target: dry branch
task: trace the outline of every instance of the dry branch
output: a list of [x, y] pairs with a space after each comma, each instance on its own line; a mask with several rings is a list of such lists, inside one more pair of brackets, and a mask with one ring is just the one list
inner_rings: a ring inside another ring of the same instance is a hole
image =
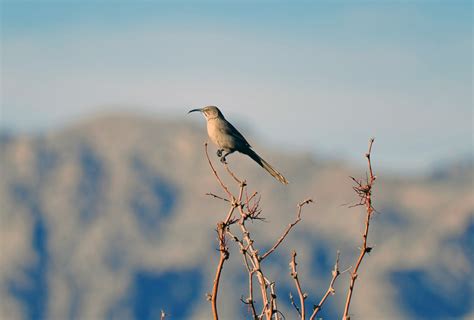
[[371, 151], [374, 140], [373, 138], [369, 140], [369, 146], [368, 151], [365, 155], [368, 163], [369, 175], [366, 179], [365, 183], [352, 178], [356, 184], [353, 188], [361, 200], [357, 205], [364, 205], [366, 208], [366, 213], [365, 228], [362, 237], [362, 246], [360, 249], [360, 253], [354, 268], [351, 273], [351, 277], [343, 315], [343, 320], [350, 320], [349, 310], [355, 283], [358, 275], [357, 273], [364, 257], [368, 253], [373, 249], [367, 245], [367, 241], [371, 217], [373, 212], [375, 211], [372, 204], [372, 188], [375, 181], [376, 177], [373, 173], [371, 162]]
[[[294, 280], [295, 284], [298, 294], [300, 302], [301, 311], [299, 313], [301, 317], [301, 320], [305, 320], [305, 304], [306, 294], [303, 293], [299, 280], [296, 268], [297, 265], [296, 260], [296, 251], [293, 250], [292, 255], [292, 257], [289, 264], [291, 272], [290, 273], [291, 276]], [[297, 307], [297, 311], [299, 311], [298, 309]], [[293, 303], [295, 306], [294, 302]]]
[[276, 250], [277, 248], [283, 241], [290, 231], [297, 223], [301, 221], [301, 211], [303, 206], [309, 203], [313, 202], [313, 200], [312, 199], [308, 199], [298, 204], [297, 209], [296, 218], [294, 222], [289, 224], [287, 228], [276, 242], [271, 249], [268, 250], [265, 254], [261, 256], [261, 260], [263, 260]]
[[253, 319], [258, 319], [255, 307], [253, 295], [253, 276], [255, 271], [255, 267], [252, 259], [250, 259], [252, 266], [250, 265], [249, 260], [248, 247], [245, 246], [242, 240], [241, 240], [231, 232], [229, 227], [226, 232], [228, 233], [232, 240], [233, 240], [239, 245], [241, 254], [248, 273], [248, 284], [249, 290], [248, 297], [245, 299], [241, 298], [241, 300], [244, 304], [248, 305], [249, 309], [252, 314]]
[[274, 315], [275, 320], [279, 320], [280, 318], [280, 314], [278, 310], [277, 301], [276, 289], [275, 288], [276, 284], [275, 282], [271, 282], [270, 285], [271, 301], [273, 310], [275, 311], [273, 315]]
[[225, 185], [220, 178], [209, 157], [208, 151], [208, 147], [207, 141], [204, 145], [205, 147], [205, 152], [209, 165], [212, 170], [214, 175], [225, 192], [226, 192], [230, 199], [228, 200], [233, 201], [234, 199], [234, 198], [232, 194]]
[[[301, 219], [301, 215], [302, 207], [313, 201], [309, 198], [298, 205], [295, 221], [289, 225], [271, 249], [262, 256], [260, 254], [246, 225], [246, 220], [265, 220], [261, 215], [262, 211], [259, 206], [260, 200], [255, 192], [248, 196], [245, 181], [239, 178], [231, 171], [226, 162], [223, 162], [225, 169], [232, 178], [239, 186], [239, 194], [237, 197], [233, 195], [228, 186], [222, 181], [209, 156], [206, 142], [205, 147], [205, 151], [208, 162], [213, 174], [223, 190], [227, 194], [228, 200], [222, 197], [212, 193], [206, 193], [216, 199], [222, 200], [230, 204], [229, 211], [224, 221], [219, 222], [217, 229], [218, 236], [220, 257], [216, 270], [212, 294], [210, 296], [213, 312], [214, 319], [218, 319], [217, 303], [218, 289], [224, 263], [229, 257], [229, 251], [226, 242], [227, 236], [238, 244], [243, 260], [249, 276], [248, 281], [249, 290], [247, 299], [241, 298], [242, 302], [248, 306], [254, 319], [280, 319], [281, 312], [277, 309], [277, 299], [275, 283], [270, 281], [265, 275], [260, 264], [262, 260], [276, 250], [286, 237], [290, 231]], [[257, 314], [254, 296], [254, 276], [256, 277], [260, 291], [262, 306], [261, 312]], [[240, 238], [232, 232], [230, 228], [232, 224], [238, 224], [240, 231]], [[233, 217], [237, 208], [240, 217]], [[245, 193], [245, 201], [242, 200]]]
[[225, 260], [229, 259], [229, 252], [226, 243], [225, 230], [224, 230], [226, 226], [224, 222], [220, 222], [217, 227], [218, 238], [219, 242], [219, 247], [220, 257], [215, 276], [211, 298], [212, 309], [214, 317], [214, 319], [218, 320], [217, 303], [217, 297], [220, 278]]
[[[218, 319], [217, 301], [219, 285], [225, 261], [229, 259], [230, 254], [226, 239], [232, 239], [237, 245], [241, 254], [243, 263], [248, 274], [248, 296], [241, 298], [242, 303], [247, 306], [251, 315], [254, 320], [260, 320], [264, 318], [268, 320], [278, 320], [285, 319], [284, 315], [278, 310], [276, 284], [268, 279], [262, 268], [261, 262], [274, 252], [287, 237], [291, 230], [302, 220], [301, 213], [304, 206], [313, 200], [308, 199], [298, 204], [295, 220], [287, 226], [271, 248], [261, 256], [250, 233], [245, 222], [265, 219], [261, 216], [260, 199], [255, 192], [248, 196], [246, 181], [238, 177], [230, 169], [224, 160], [223, 164], [227, 172], [239, 187], [238, 197], [234, 195], [220, 177], [209, 156], [206, 142], [205, 147], [205, 153], [212, 172], [222, 189], [228, 195], [227, 199], [213, 193], [205, 194], [229, 204], [229, 209], [225, 219], [219, 222], [216, 229], [219, 248], [219, 260], [216, 270], [212, 291], [209, 297], [212, 306], [213, 318]], [[376, 212], [372, 205], [372, 187], [376, 178], [373, 174], [370, 157], [374, 140], [372, 138], [369, 143], [369, 149], [366, 155], [369, 170], [366, 181], [358, 180], [351, 177], [355, 184], [353, 188], [359, 197], [359, 202], [355, 206], [365, 206], [367, 213], [364, 232], [362, 236], [363, 240], [359, 257], [352, 272], [344, 311], [343, 320], [349, 320], [348, 313], [358, 270], [365, 255], [373, 249], [367, 245], [367, 240], [372, 213]], [[307, 311], [305, 306], [306, 294], [302, 290], [297, 271], [296, 251], [293, 251], [290, 263], [291, 275], [298, 293], [299, 307], [290, 292], [290, 302], [295, 308], [301, 320], [305, 320]], [[314, 306], [309, 320], [314, 320], [328, 298], [331, 294], [335, 294], [334, 283], [340, 275], [352, 269], [351, 267], [344, 271], [339, 271], [339, 252], [337, 252], [335, 264], [332, 273], [332, 277], [327, 290], [318, 304]], [[261, 307], [257, 305], [254, 297], [258, 292], [260, 288]], [[234, 224], [238, 232], [230, 230]]]
[[217, 195], [213, 193], [208, 193], [204, 194], [212, 197], [226, 202], [230, 202], [229, 200]]
[[[245, 182], [241, 183], [239, 197], [236, 199], [229, 190], [226, 185], [222, 182], [209, 157], [207, 149], [207, 142], [205, 145], [205, 151], [208, 162], [213, 173], [223, 189], [229, 196], [230, 208], [225, 220], [218, 223], [217, 226], [217, 232], [218, 236], [220, 257], [216, 270], [213, 286], [212, 292], [210, 298], [214, 320], [218, 320], [217, 299], [218, 291], [220, 279], [224, 263], [229, 257], [229, 253], [228, 248], [226, 242], [226, 231], [229, 225], [234, 223], [237, 221], [232, 219], [233, 214], [242, 199]], [[217, 196], [217, 198], [224, 199]]]
[[326, 300], [329, 296], [330, 294], [333, 295], [335, 294], [334, 284], [337, 278], [342, 274], [350, 270], [353, 267], [350, 267], [347, 269], [341, 272], [339, 269], [339, 261], [340, 253], [338, 250], [336, 256], [336, 261], [334, 267], [332, 271], [332, 278], [330, 282], [329, 286], [326, 292], [320, 301], [319, 304], [314, 306], [313, 312], [311, 316], [310, 315], [310, 320], [313, 320], [321, 309]]
[[241, 216], [238, 223], [242, 233], [244, 240], [246, 244], [247, 250], [251, 258], [260, 288], [263, 304], [263, 313], [267, 319], [271, 319], [274, 311], [273, 306], [269, 298], [267, 288], [268, 290], [268, 286], [265, 277], [260, 264], [260, 258], [257, 250], [254, 245], [254, 241], [251, 237], [245, 223], [247, 215], [243, 209], [240, 205], [239, 209]]

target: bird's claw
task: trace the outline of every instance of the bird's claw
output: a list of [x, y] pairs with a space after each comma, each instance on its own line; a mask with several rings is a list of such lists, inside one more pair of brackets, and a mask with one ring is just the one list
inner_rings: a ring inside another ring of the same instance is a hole
[[218, 149], [217, 151], [217, 155], [218, 157], [222, 157], [223, 149]]
[[224, 156], [220, 158], [221, 163], [226, 164], [226, 159]]

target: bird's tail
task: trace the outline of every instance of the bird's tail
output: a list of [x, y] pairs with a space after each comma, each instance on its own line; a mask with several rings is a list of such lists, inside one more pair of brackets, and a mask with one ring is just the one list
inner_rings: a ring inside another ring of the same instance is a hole
[[288, 182], [286, 178], [280, 173], [276, 170], [267, 162], [263, 159], [256, 153], [252, 149], [248, 148], [246, 154], [259, 164], [259, 165], [267, 171], [275, 178], [284, 184], [288, 184]]

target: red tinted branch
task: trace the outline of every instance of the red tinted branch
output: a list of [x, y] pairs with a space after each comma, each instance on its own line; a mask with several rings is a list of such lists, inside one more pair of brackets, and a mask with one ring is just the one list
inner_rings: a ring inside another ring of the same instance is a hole
[[205, 148], [205, 153], [210, 167], [214, 175], [218, 181], [222, 188], [227, 194], [229, 196], [229, 200], [233, 201], [234, 199], [234, 197], [227, 187], [222, 181], [212, 163], [209, 157], [208, 150], [208, 146], [207, 142], [204, 144]]
[[373, 212], [375, 211], [372, 204], [372, 188], [375, 181], [376, 177], [373, 173], [371, 162], [371, 153], [374, 140], [372, 137], [369, 142], [369, 146], [368, 151], [365, 156], [368, 162], [369, 176], [364, 183], [355, 179], [353, 179], [356, 183], [354, 189], [360, 198], [360, 204], [365, 206], [367, 215], [366, 213], [365, 227], [362, 236], [362, 246], [360, 249], [360, 253], [354, 268], [351, 273], [351, 277], [343, 315], [343, 320], [350, 320], [349, 310], [354, 288], [358, 275], [357, 273], [364, 257], [366, 254], [371, 252], [372, 248], [367, 245], [367, 240], [369, 231], [370, 221]]
[[290, 274], [294, 280], [297, 289], [300, 302], [301, 311], [300, 312], [301, 320], [305, 320], [305, 304], [306, 294], [303, 293], [301, 287], [298, 277], [297, 271], [296, 268], [297, 264], [295, 259], [296, 257], [296, 251], [293, 250], [292, 254], [292, 258], [289, 264], [290, 266], [290, 270], [291, 270]]
[[[229, 190], [226, 185], [222, 182], [209, 157], [207, 149], [207, 142], [205, 145], [205, 151], [208, 162], [217, 180], [220, 184], [224, 191], [228, 194], [230, 205], [229, 211], [224, 221], [219, 222], [217, 225], [217, 232], [218, 236], [220, 257], [216, 270], [213, 286], [212, 293], [210, 297], [212, 307], [213, 317], [216, 320], [218, 319], [217, 300], [219, 284], [224, 264], [229, 257], [229, 251], [226, 242], [226, 231], [230, 225], [238, 221], [231, 219], [236, 208], [241, 206], [242, 199], [245, 187], [245, 182], [240, 183], [239, 195], [237, 199], [235, 197]], [[216, 198], [224, 200], [223, 198], [213, 195]]]
[[310, 320], [314, 320], [319, 311], [321, 310], [323, 305], [330, 294], [333, 295], [335, 294], [334, 284], [336, 280], [339, 276], [340, 275], [350, 270], [351, 267], [341, 272], [339, 269], [339, 261], [340, 253], [341, 252], [337, 251], [336, 261], [334, 267], [332, 271], [332, 278], [330, 282], [329, 286], [326, 292], [322, 298], [318, 305], [314, 306], [313, 312], [311, 316], [310, 315]]
[[308, 199], [298, 204], [297, 209], [296, 218], [294, 222], [289, 224], [287, 228], [276, 242], [271, 249], [269, 249], [266, 253], [261, 256], [260, 260], [263, 260], [276, 250], [277, 248], [283, 241], [290, 231], [297, 223], [301, 221], [301, 211], [303, 206], [309, 203], [313, 202], [313, 200], [312, 199]]
[[224, 263], [229, 257], [229, 252], [226, 244], [225, 231], [226, 226], [224, 222], [220, 222], [217, 227], [218, 238], [219, 242], [219, 247], [220, 257], [215, 276], [211, 297], [211, 301], [213, 316], [215, 320], [218, 320], [217, 301], [218, 289], [221, 275]]

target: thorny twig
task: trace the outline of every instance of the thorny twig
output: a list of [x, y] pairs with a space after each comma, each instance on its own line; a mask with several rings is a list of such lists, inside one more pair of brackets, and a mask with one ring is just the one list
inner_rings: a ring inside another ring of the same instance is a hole
[[272, 308], [274, 311], [273, 316], [275, 320], [279, 320], [280, 319], [280, 315], [278, 312], [277, 301], [276, 288], [275, 290], [276, 283], [274, 282], [272, 282], [268, 285], [270, 285], [270, 292], [271, 298]]
[[217, 195], [213, 193], [208, 193], [204, 194], [212, 197], [226, 202], [230, 202], [229, 200]]
[[232, 202], [230, 207], [229, 212], [225, 220], [218, 223], [217, 228], [219, 247], [220, 256], [215, 275], [212, 291], [210, 298], [214, 319], [217, 320], [218, 318], [217, 303], [218, 289], [221, 275], [224, 263], [229, 257], [229, 253], [228, 248], [226, 244], [226, 230], [229, 225], [234, 223], [238, 220], [231, 219], [235, 210], [239, 205], [242, 199], [243, 191], [245, 187], [245, 182], [241, 183], [239, 195], [237, 199], [233, 196], [225, 185], [220, 178], [217, 172], [214, 168], [208, 154], [207, 149], [207, 142], [205, 145], [205, 151], [208, 162], [216, 178], [219, 182], [224, 190], [229, 196]]
[[[239, 186], [239, 194], [236, 198], [220, 178], [209, 157], [206, 142], [205, 147], [206, 156], [213, 173], [223, 190], [228, 196], [228, 200], [211, 192], [206, 194], [215, 198], [230, 203], [230, 208], [225, 220], [218, 223], [217, 228], [220, 257], [215, 276], [212, 295], [208, 295], [212, 305], [214, 319], [218, 319], [217, 305], [218, 287], [224, 263], [229, 257], [229, 252], [226, 241], [227, 235], [239, 246], [245, 268], [247, 269], [249, 293], [247, 298], [241, 298], [242, 302], [248, 306], [254, 320], [267, 319], [281, 320], [280, 316], [284, 319], [283, 314], [278, 310], [275, 283], [270, 281], [263, 273], [261, 263], [264, 259], [274, 252], [287, 236], [291, 230], [301, 219], [301, 211], [303, 206], [311, 202], [311, 198], [298, 204], [295, 222], [289, 224], [285, 230], [272, 247], [261, 256], [255, 247], [254, 242], [246, 225], [246, 220], [265, 220], [261, 217], [260, 198], [256, 199], [257, 191], [248, 197], [245, 181], [240, 179], [229, 169], [228, 165], [224, 162], [225, 168]], [[354, 269], [351, 274], [351, 280], [344, 312], [343, 320], [349, 320], [348, 311], [355, 281], [357, 277], [357, 271], [365, 254], [370, 252], [372, 248], [367, 246], [367, 238], [370, 220], [372, 213], [376, 212], [372, 206], [371, 192], [373, 184], [376, 178], [373, 174], [370, 159], [373, 139], [371, 139], [367, 156], [370, 175], [365, 183], [351, 177], [356, 184], [353, 189], [360, 196], [360, 202], [356, 205], [365, 205], [367, 210], [367, 217], [365, 230], [363, 236], [363, 244], [359, 258]], [[297, 311], [301, 319], [305, 320], [305, 301], [307, 294], [302, 291], [296, 268], [296, 253], [294, 250], [290, 263], [291, 273], [297, 289], [300, 302], [299, 309], [290, 292], [290, 301]], [[328, 289], [318, 305], [314, 305], [310, 320], [314, 320], [320, 310], [330, 294], [335, 294], [334, 284], [338, 276], [348, 271], [353, 267], [339, 272], [339, 253], [338, 251], [331, 279]], [[262, 300], [262, 307], [261, 312], [257, 314], [254, 296], [254, 275], [257, 278]], [[230, 226], [238, 223], [241, 233], [240, 239], [230, 231]], [[233, 217], [236, 209], [240, 212], [240, 217]], [[245, 191], [245, 201], [242, 200]]]
[[[239, 179], [229, 168], [224, 161], [224, 166], [235, 182], [239, 184], [240, 188], [238, 198], [233, 195], [220, 177], [213, 165], [208, 154], [207, 144], [205, 144], [205, 150], [207, 159], [213, 173], [223, 190], [228, 196], [228, 200], [222, 197], [212, 193], [206, 194], [217, 199], [230, 203], [229, 211], [225, 220], [219, 223], [217, 229], [218, 233], [220, 257], [216, 272], [213, 289], [210, 299], [212, 304], [214, 319], [218, 319], [217, 306], [216, 299], [217, 301], [218, 286], [224, 263], [229, 257], [229, 252], [226, 243], [226, 235], [237, 243], [242, 254], [244, 264], [249, 275], [249, 293], [246, 299], [242, 298], [242, 302], [248, 306], [254, 319], [281, 319], [282, 314], [277, 309], [277, 300], [275, 283], [270, 281], [264, 274], [261, 265], [261, 261], [275, 250], [285, 238], [293, 226], [297, 224], [301, 219], [301, 210], [304, 205], [313, 201], [309, 199], [298, 205], [296, 221], [289, 225], [287, 229], [270, 250], [262, 257], [256, 248], [254, 242], [246, 225], [246, 220], [265, 220], [261, 215], [262, 210], [259, 205], [260, 201], [256, 191], [248, 197], [245, 180]], [[254, 288], [254, 276], [256, 277], [260, 290], [262, 302], [262, 311], [257, 315], [253, 290]], [[242, 237], [240, 239], [230, 231], [230, 226], [238, 223]], [[240, 214], [240, 218], [234, 218], [235, 208]], [[245, 200], [242, 202], [243, 196], [245, 190]]]
[[209, 165], [212, 170], [214, 175], [225, 192], [226, 192], [232, 202], [234, 199], [234, 198], [232, 194], [225, 185], [220, 178], [209, 157], [208, 152], [208, 146], [207, 142], [204, 144], [205, 148], [205, 152]]
[[276, 242], [271, 249], [269, 249], [266, 253], [262, 255], [261, 260], [263, 260], [276, 250], [277, 248], [283, 241], [290, 231], [297, 223], [301, 221], [301, 211], [303, 206], [312, 202], [314, 201], [312, 199], [308, 199], [298, 204], [297, 209], [296, 218], [294, 222], [289, 224], [287, 228]]
[[237, 177], [230, 169], [228, 166], [227, 162], [225, 161], [223, 161], [224, 166], [227, 171], [231, 177], [235, 180], [238, 185], [242, 184], [242, 180]]
[[247, 204], [259, 193], [255, 191], [249, 198], [248, 194], [246, 194], [246, 204]]
[[255, 305], [253, 295], [253, 276], [255, 272], [255, 267], [251, 258], [250, 259], [252, 266], [250, 265], [249, 260], [248, 246], [245, 246], [242, 240], [241, 240], [231, 232], [228, 227], [227, 232], [231, 238], [239, 245], [241, 254], [242, 254], [245, 265], [248, 273], [248, 277], [249, 295], [245, 300], [241, 297], [241, 301], [245, 304], [249, 306], [249, 309], [252, 314], [253, 319], [259, 319], [256, 312]]
[[291, 292], [290, 291], [289, 296], [290, 302], [291, 304], [295, 309], [300, 317], [301, 317], [301, 312], [299, 308], [296, 303], [295, 304], [294, 298]]
[[213, 311], [214, 319], [218, 320], [217, 303], [217, 297], [220, 278], [225, 260], [229, 259], [229, 253], [228, 248], [226, 244], [225, 231], [224, 232], [225, 225], [223, 221], [218, 224], [217, 230], [219, 243], [219, 247], [220, 257], [214, 281], [213, 286], [211, 297], [212, 311]]
[[296, 268], [297, 265], [296, 260], [296, 251], [293, 250], [292, 255], [292, 257], [289, 264], [290, 266], [290, 274], [291, 276], [294, 280], [295, 284], [298, 294], [300, 302], [301, 311], [299, 313], [301, 317], [301, 320], [305, 320], [305, 300], [307, 296], [302, 290], [301, 287], [299, 280], [298, 275]]
[[248, 213], [244, 212], [243, 206], [239, 206], [239, 211], [241, 215], [238, 224], [240, 228], [245, 242], [248, 249], [247, 249], [252, 261], [259, 284], [262, 297], [263, 309], [263, 313], [268, 320], [272, 317], [274, 311], [273, 306], [269, 298], [267, 289], [268, 285], [260, 264], [261, 259], [257, 250], [254, 245], [254, 241], [251, 237], [245, 223]]
[[369, 229], [370, 221], [373, 212], [375, 211], [372, 204], [372, 188], [375, 181], [376, 177], [373, 173], [371, 162], [371, 151], [374, 140], [373, 138], [369, 140], [369, 146], [368, 151], [365, 155], [368, 162], [369, 175], [364, 183], [353, 178], [357, 185], [353, 187], [354, 191], [356, 192], [360, 199], [359, 203], [356, 205], [365, 205], [367, 213], [365, 223], [365, 228], [362, 237], [362, 246], [360, 249], [360, 253], [354, 268], [351, 273], [351, 277], [343, 315], [343, 320], [350, 320], [349, 311], [352, 296], [355, 283], [358, 275], [357, 273], [365, 254], [370, 252], [373, 249], [367, 245], [367, 241]]
[[348, 271], [352, 268], [352, 266], [341, 272], [339, 269], [339, 261], [340, 253], [338, 250], [336, 256], [336, 261], [334, 267], [332, 271], [332, 278], [330, 282], [329, 286], [326, 292], [320, 301], [319, 304], [314, 306], [313, 312], [310, 317], [310, 320], [313, 320], [321, 309], [326, 300], [329, 296], [330, 294], [333, 295], [335, 294], [334, 284], [336, 280], [339, 276], [340, 275]]

